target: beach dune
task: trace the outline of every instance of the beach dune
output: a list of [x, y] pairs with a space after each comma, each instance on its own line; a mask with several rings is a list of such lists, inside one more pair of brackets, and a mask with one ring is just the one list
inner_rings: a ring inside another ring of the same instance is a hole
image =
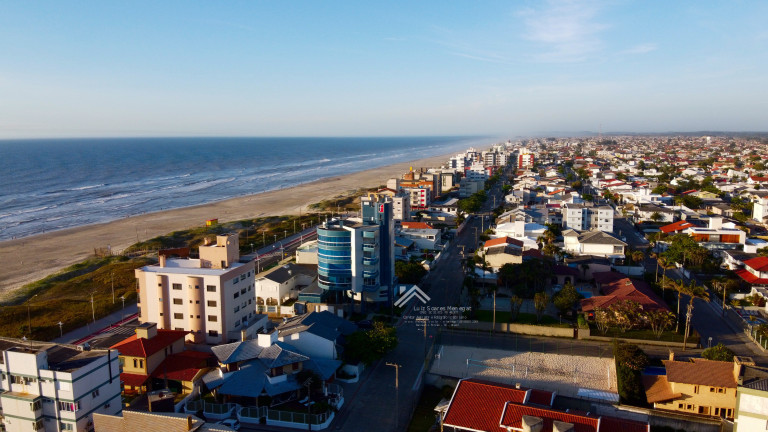
[[402, 176], [411, 166], [415, 169], [437, 167], [444, 164], [450, 155], [445, 155], [390, 165], [356, 173], [331, 177], [286, 189], [229, 199], [201, 205], [139, 215], [109, 222], [44, 233], [28, 237], [0, 242], [0, 298], [5, 298], [24, 285], [47, 276], [93, 255], [95, 249], [109, 247], [114, 251], [120, 251], [137, 242], [175, 231], [203, 225], [207, 219], [218, 218], [220, 222], [224, 222], [275, 215], [296, 214], [306, 211], [308, 205], [364, 187], [373, 187], [384, 184], [389, 178]]

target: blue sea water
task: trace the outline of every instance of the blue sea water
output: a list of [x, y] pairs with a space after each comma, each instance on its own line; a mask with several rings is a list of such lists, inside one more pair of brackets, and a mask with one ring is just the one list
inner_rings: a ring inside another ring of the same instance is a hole
[[471, 146], [484, 148], [494, 143], [489, 138], [467, 137], [383, 137], [379, 138], [132, 138], [21, 140], [0, 141], [0, 240], [23, 237], [49, 231], [108, 221], [148, 212], [191, 206], [229, 198], [285, 188], [327, 177], [357, 172], [391, 164], [463, 150]]

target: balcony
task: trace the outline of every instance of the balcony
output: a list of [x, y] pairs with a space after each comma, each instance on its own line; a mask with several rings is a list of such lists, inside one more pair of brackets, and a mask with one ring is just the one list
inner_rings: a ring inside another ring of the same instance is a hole
[[370, 266], [375, 265], [379, 263], [379, 258], [377, 257], [363, 257], [363, 265]]

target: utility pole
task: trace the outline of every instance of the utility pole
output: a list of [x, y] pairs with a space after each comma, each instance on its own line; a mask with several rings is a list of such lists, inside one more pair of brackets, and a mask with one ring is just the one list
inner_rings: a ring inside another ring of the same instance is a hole
[[312, 402], [310, 396], [312, 380], [312, 378], [308, 378], [303, 384], [303, 386], [307, 387], [307, 410], [308, 408], [307, 416], [307, 420], [308, 430], [311, 430], [311, 410]]
[[57, 323], [60, 328], [60, 337], [63, 337], [63, 322], [60, 321]]
[[95, 322], [95, 311], [94, 298], [94, 294], [92, 291], [91, 296], [92, 313], [92, 317], [94, 324]]
[[689, 302], [688, 309], [686, 315], [686, 326], [684, 336], [683, 352], [684, 350], [685, 352], [687, 340], [689, 332], [690, 321], [692, 316], [692, 311], [693, 307], [692, 300], [690, 304]]
[[396, 372], [395, 380], [396, 398], [395, 422], [395, 431], [397, 431], [399, 427], [398, 421], [399, 419], [399, 370], [402, 366], [400, 364], [392, 363], [387, 362], [386, 365], [394, 367]]
[[113, 272], [110, 272], [111, 282], [111, 287], [113, 304], [114, 304], [116, 300], [115, 299], [114, 285]]
[[31, 340], [32, 333], [31, 328], [31, 310], [30, 312], [31, 305], [30, 303], [33, 298], [38, 296], [35, 294], [28, 299], [26, 303], [27, 304], [28, 314], [28, 329]]

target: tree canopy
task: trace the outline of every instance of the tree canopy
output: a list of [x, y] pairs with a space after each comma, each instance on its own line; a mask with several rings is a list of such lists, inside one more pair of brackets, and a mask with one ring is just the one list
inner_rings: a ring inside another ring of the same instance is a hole
[[347, 336], [347, 344], [344, 352], [345, 360], [351, 363], [362, 362], [366, 364], [370, 364], [374, 361], [382, 357], [397, 346], [398, 341], [395, 328], [388, 326], [381, 322], [374, 322], [373, 326], [370, 330], [362, 331], [358, 331]]
[[719, 343], [713, 347], [708, 348], [703, 351], [701, 355], [704, 359], [719, 361], [732, 362], [735, 355], [735, 353], [721, 343]]

